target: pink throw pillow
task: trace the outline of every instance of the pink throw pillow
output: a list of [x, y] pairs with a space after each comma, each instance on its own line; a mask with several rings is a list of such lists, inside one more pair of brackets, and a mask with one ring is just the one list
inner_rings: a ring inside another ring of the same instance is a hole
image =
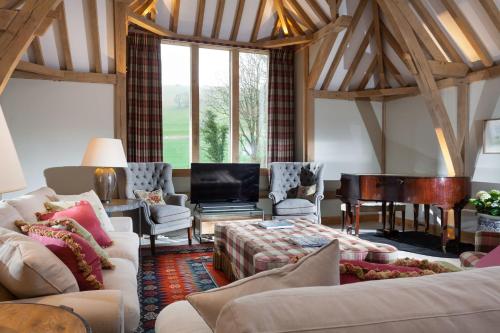
[[85, 201], [80, 201], [75, 206], [65, 210], [42, 214], [37, 214], [38, 221], [63, 218], [70, 218], [75, 220], [89, 232], [90, 232], [98, 244], [102, 247], [109, 247], [113, 243], [111, 239], [100, 225], [100, 222], [89, 202]]
[[28, 225], [23, 227], [23, 231], [31, 238], [38, 241], [43, 244], [52, 252], [70, 269], [76, 280], [81, 291], [88, 290], [98, 290], [103, 288], [103, 279], [100, 259], [98, 255], [85, 239], [78, 235], [65, 230], [39, 225]]

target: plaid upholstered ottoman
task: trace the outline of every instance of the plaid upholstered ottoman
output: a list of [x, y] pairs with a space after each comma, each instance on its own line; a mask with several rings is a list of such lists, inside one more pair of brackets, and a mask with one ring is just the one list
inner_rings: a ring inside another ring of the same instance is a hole
[[214, 258], [214, 266], [218, 269], [223, 270], [231, 279], [239, 279], [250, 276], [259, 272], [283, 266], [318, 249], [295, 245], [287, 239], [292, 236], [322, 236], [327, 238], [339, 240], [342, 260], [364, 260], [379, 263], [389, 263], [397, 259], [397, 249], [391, 245], [369, 242], [322, 225], [313, 223], [304, 219], [293, 219], [294, 228], [269, 230], [260, 227], [254, 222], [244, 222], [220, 224], [215, 226], [214, 245], [215, 249]]

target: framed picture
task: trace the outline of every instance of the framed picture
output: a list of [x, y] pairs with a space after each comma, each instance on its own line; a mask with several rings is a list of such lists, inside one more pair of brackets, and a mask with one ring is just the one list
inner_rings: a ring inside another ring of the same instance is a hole
[[483, 152], [486, 154], [500, 154], [500, 119], [492, 119], [490, 120], [486, 120], [484, 124]]

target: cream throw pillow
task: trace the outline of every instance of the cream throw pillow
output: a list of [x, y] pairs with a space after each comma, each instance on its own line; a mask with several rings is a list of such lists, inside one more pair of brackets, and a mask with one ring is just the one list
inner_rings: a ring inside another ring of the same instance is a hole
[[50, 211], [58, 211], [67, 209], [73, 207], [75, 203], [83, 200], [88, 201], [91, 205], [96, 215], [100, 222], [101, 226], [104, 230], [108, 232], [115, 231], [110, 219], [106, 212], [102, 203], [96, 193], [92, 190], [78, 195], [57, 195], [58, 202], [48, 202], [45, 204], [46, 208]]
[[75, 278], [67, 266], [54, 254], [42, 244], [28, 237], [17, 232], [11, 231], [4, 228], [0, 228], [0, 284], [4, 286], [8, 291], [18, 298], [27, 298], [72, 292], [78, 292], [79, 288]]
[[339, 284], [339, 261], [340, 255], [338, 240], [335, 240], [317, 251], [302, 258], [297, 263], [287, 265], [283, 267], [259, 273], [255, 275], [235, 282], [224, 287], [203, 292], [195, 293], [188, 295], [187, 299], [209, 326], [214, 330], [216, 326], [217, 319], [224, 305], [240, 297], [271, 290], [313, 286], [330, 286]]

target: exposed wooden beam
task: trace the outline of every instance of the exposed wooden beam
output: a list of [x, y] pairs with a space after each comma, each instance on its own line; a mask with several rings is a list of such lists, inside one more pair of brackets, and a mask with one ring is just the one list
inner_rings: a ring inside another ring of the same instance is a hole
[[385, 66], [385, 67], [398, 83], [400, 86], [404, 87], [408, 85], [406, 81], [396, 67], [386, 55], [384, 53], [383, 59]]
[[327, 59], [331, 52], [336, 39], [339, 32], [332, 31], [325, 37], [317, 55], [312, 68], [309, 75], [309, 80], [307, 84], [309, 89], [314, 89], [319, 79], [321, 73], [325, 65]]
[[195, 27], [194, 35], [197, 36], [201, 36], [203, 27], [204, 16], [205, 8], [205, 0], [198, 0], [197, 13]]
[[456, 3], [452, 0], [441, 0], [443, 4], [446, 8], [457, 24], [460, 29], [467, 39], [480, 59], [484, 66], [489, 67], [493, 65], [493, 61], [484, 45], [481, 40], [463, 14]]
[[61, 71], [48, 67], [20, 60], [16, 68], [16, 70], [18, 70], [37, 74], [55, 77], [63, 77], [63, 73]]
[[355, 11], [351, 22], [344, 35], [335, 55], [334, 59], [329, 68], [326, 76], [321, 87], [322, 90], [328, 89], [329, 86], [337, 68], [342, 58], [353, 33], [368, 3], [368, 0], [360, 0], [359, 4]]
[[40, 39], [39, 37], [35, 37], [31, 45], [32, 48], [35, 61], [36, 64], [41, 65], [45, 65], [45, 62], [42, 51]]
[[461, 62], [463, 61], [461, 57], [446, 35], [444, 33], [434, 19], [430, 14], [421, 0], [410, 0], [413, 7], [424, 23], [429, 30], [450, 59], [455, 62]]
[[280, 29], [281, 31], [281, 26], [280, 21], [278, 16], [276, 15], [275, 21], [273, 27], [270, 38], [273, 39], [277, 38], [279, 35]]
[[297, 0], [287, 0], [288, 5], [292, 8], [295, 12], [304, 22], [308, 27], [310, 29], [314, 31], [318, 30], [317, 26], [314, 22], [309, 16], [298, 2]]
[[231, 49], [231, 82], [234, 84], [231, 84], [231, 133], [232, 131], [231, 139], [232, 137], [231, 146], [231, 161], [234, 163], [239, 162], [239, 151], [240, 147], [239, 144], [240, 118], [240, 112], [239, 84], [237, 84], [239, 81], [239, 49]]
[[373, 75], [375, 71], [375, 69], [377, 65], [377, 58], [375, 55], [372, 60], [359, 84], [356, 90], [361, 90], [365, 89], [366, 86], [370, 79]]
[[61, 68], [69, 71], [73, 70], [73, 65], [70, 44], [65, 11], [64, 2], [61, 2], [57, 9], [58, 13], [58, 18], [57, 23], [58, 21], [59, 37], [61, 42], [61, 46], [63, 54], [64, 63], [61, 64]]
[[169, 27], [172, 32], [176, 33], [177, 31], [179, 18], [180, 4], [180, 0], [172, 0], [171, 5], [170, 21], [170, 25]]
[[27, 0], [21, 9], [11, 21], [5, 32], [0, 35], [0, 93], [1, 95], [7, 83], [19, 61], [22, 55], [27, 49], [33, 40], [35, 32], [49, 12], [62, 1], [60, 0]]
[[114, 34], [115, 56], [116, 83], [114, 91], [114, 131], [115, 137], [121, 139], [126, 153], [127, 151], [127, 118], [126, 120], [127, 110], [126, 83], [126, 71], [127, 67], [126, 58], [126, 41], [128, 30], [127, 20], [128, 4], [118, 0], [114, 0]]
[[380, 23], [382, 30], [382, 34], [385, 41], [387, 41], [390, 46], [398, 56], [405, 65], [410, 73], [415, 74], [416, 70], [414, 67], [413, 62], [409, 54], [404, 52], [403, 49], [392, 34], [391, 32], [385, 25], [381, 20]]
[[225, 0], [217, 0], [216, 14], [214, 17], [214, 22], [211, 37], [217, 39], [219, 38], [221, 24], [224, 11], [225, 4]]
[[354, 57], [342, 82], [340, 86], [339, 91], [343, 91], [347, 90], [352, 78], [356, 71], [361, 60], [374, 33], [374, 22], [372, 22], [365, 35]]
[[350, 100], [360, 98], [373, 98], [390, 96], [407, 95], [418, 93], [418, 87], [401, 87], [399, 88], [373, 89], [369, 90], [353, 91], [332, 91], [318, 90], [314, 91], [313, 95], [317, 98], [334, 99], [348, 99]]
[[116, 84], [116, 74], [91, 73], [77, 72], [72, 71], [56, 70], [61, 75], [54, 76], [50, 76], [28, 72], [21, 71], [16, 69], [12, 76], [13, 78], [30, 79], [35, 79], [55, 81], [82, 82], [80, 83], [91, 83]]
[[230, 40], [235, 41], [237, 38], [241, 21], [243, 11], [245, 3], [245, 0], [238, 0], [238, 3], [236, 12], [230, 37]]
[[326, 24], [330, 22], [330, 18], [328, 16], [318, 4], [316, 1], [317, 0], [307, 0], [307, 2], [310, 7], [318, 18], [324, 22]]
[[259, 5], [256, 16], [254, 25], [252, 31], [250, 42], [256, 42], [262, 21], [263, 16], [266, 4], [266, 0], [259, 0]]
[[376, 1], [372, 1], [373, 21], [374, 27], [375, 43], [376, 47], [375, 52], [377, 58], [377, 62], [378, 72], [381, 88], [385, 88], [387, 85], [385, 76], [383, 56], [383, 47], [381, 35], [380, 22], [379, 9]]
[[433, 75], [444, 77], [465, 77], [469, 70], [469, 68], [465, 63], [445, 62], [437, 61], [433, 60], [429, 60], [428, 62]]
[[291, 12], [286, 8], [284, 8], [284, 9], [288, 24], [294, 36], [304, 35], [305, 32], [304, 31], [293, 16]]
[[191, 154], [191, 162], [199, 162], [200, 152], [199, 148], [200, 140], [200, 120], [199, 85], [199, 49], [198, 45], [192, 45], [191, 48], [191, 139], [192, 145]]
[[173, 32], [159, 25], [145, 17], [136, 14], [132, 12], [128, 12], [128, 21], [146, 30], [154, 33], [160, 36], [168, 38], [174, 40], [185, 41], [195, 43], [203, 43], [208, 44], [221, 45], [233, 47], [255, 48], [257, 47], [255, 43], [242, 42], [236, 41], [231, 41], [219, 39], [204, 37], [200, 37], [189, 35], [184, 35]]
[[500, 12], [495, 3], [494, 0], [479, 0], [481, 4], [485, 11], [488, 15], [498, 31], [500, 32]]
[[274, 3], [275, 7], [279, 20], [281, 28], [285, 36], [287, 36], [291, 33], [288, 23], [286, 15], [283, 4], [283, 0], [274, 0]]
[[335, 21], [328, 24], [323, 27], [314, 33], [313, 36], [314, 41], [316, 41], [322, 38], [332, 31], [332, 30], [336, 30], [338, 32], [346, 28], [348, 28], [352, 21], [352, 17], [343, 15], [343, 16], [338, 17]]
[[393, 21], [398, 22], [397, 28], [401, 34], [415, 63], [418, 73], [415, 77], [419, 89], [428, 107], [430, 115], [434, 125], [437, 138], [449, 175], [452, 176], [461, 174], [463, 169], [463, 163], [458, 149], [454, 131], [449, 118], [427, 59], [406, 17], [396, 4], [396, 0], [377, 0], [385, 6], [381, 6], [385, 15], [393, 17]]
[[96, 0], [87, 0], [88, 11], [89, 13], [88, 17], [90, 28], [90, 38], [92, 50], [92, 55], [94, 65], [93, 66], [93, 72], [102, 73], [101, 52], [99, 38], [99, 32]]
[[339, 2], [342, 0], [328, 0], [328, 2], [330, 9], [330, 15], [332, 20], [335, 20], [338, 15], [338, 6], [337, 2]]
[[6, 30], [9, 25], [16, 15], [17, 13], [17, 11], [8, 9], [0, 9], [0, 31], [5, 30]]
[[304, 36], [299, 36], [283, 38], [274, 40], [268, 40], [260, 42], [256, 44], [258, 47], [267, 48], [280, 48], [280, 47], [296, 45], [309, 43], [311, 41], [311, 37], [303, 35]]
[[469, 150], [467, 149], [469, 145], [469, 84], [463, 83], [458, 86], [457, 95], [457, 129], [458, 145], [462, 159], [463, 159], [464, 165], [463, 175], [468, 177], [469, 173]]

